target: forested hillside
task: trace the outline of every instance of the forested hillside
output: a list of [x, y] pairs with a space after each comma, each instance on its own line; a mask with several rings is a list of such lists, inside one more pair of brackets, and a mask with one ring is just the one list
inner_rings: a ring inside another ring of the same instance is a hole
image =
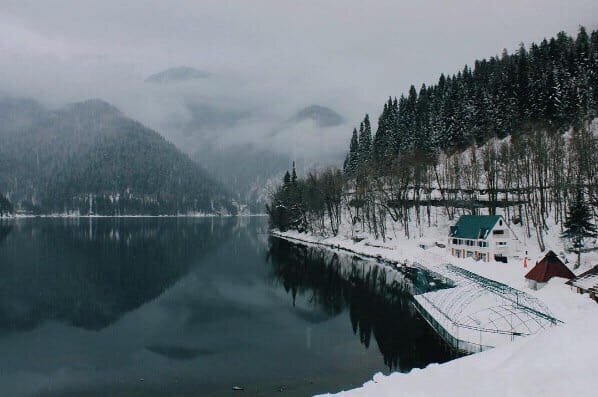
[[527, 47], [521, 45], [517, 52], [478, 61], [454, 75], [441, 75], [437, 84], [416, 89], [413, 85], [406, 96], [388, 100], [384, 105], [374, 135], [368, 115], [353, 133], [342, 173], [330, 170], [301, 179], [288, 175], [280, 188], [273, 196], [269, 210], [273, 226], [336, 234], [344, 216], [354, 229], [371, 232], [377, 237], [385, 238], [388, 220], [399, 223], [407, 236], [411, 235], [410, 225], [432, 224], [431, 207], [440, 207], [449, 220], [461, 213], [495, 212], [500, 208], [513, 222], [525, 224], [528, 236], [536, 235], [540, 248], [544, 249], [543, 237], [551, 224], [562, 225], [572, 198], [581, 190], [584, 200], [591, 204], [594, 217], [598, 203], [598, 123], [592, 123], [598, 112], [598, 30], [589, 34], [581, 27], [575, 39], [562, 32], [555, 37]]
[[157, 133], [128, 118], [111, 105], [99, 100], [93, 100], [75, 104], [56, 111], [50, 111], [34, 101], [25, 99], [3, 98], [0, 102], [0, 117], [3, 121], [0, 130], [0, 192], [6, 194], [16, 208], [36, 213], [58, 213], [73, 212], [83, 214], [169, 214], [193, 212], [211, 212], [232, 210], [227, 193], [190, 159]]
[[[409, 151], [418, 151], [428, 154], [442, 150], [448, 151], [464, 148], [471, 144], [481, 144], [493, 137], [504, 137], [511, 134], [524, 133], [533, 128], [540, 128], [552, 131], [563, 131], [572, 126], [578, 126], [583, 119], [595, 114], [598, 101], [598, 30], [588, 34], [582, 27], [575, 39], [562, 32], [555, 37], [527, 47], [521, 45], [516, 54], [508, 54], [506, 49], [501, 56], [476, 61], [473, 67], [465, 66], [462, 71], [450, 76], [441, 75], [437, 84], [428, 87], [424, 85], [418, 91], [413, 85], [406, 96], [389, 100], [384, 105], [371, 148], [367, 147], [368, 131], [359, 132], [364, 141], [361, 149], [371, 151], [374, 162], [379, 166], [384, 166], [397, 155]], [[352, 172], [356, 154], [354, 144], [348, 162], [348, 169]], [[363, 128], [368, 128], [365, 119]]]

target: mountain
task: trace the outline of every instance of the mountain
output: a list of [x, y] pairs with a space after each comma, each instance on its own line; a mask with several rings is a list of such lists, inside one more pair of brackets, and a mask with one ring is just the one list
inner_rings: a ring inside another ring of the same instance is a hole
[[204, 146], [194, 154], [193, 159], [210, 172], [221, 183], [229, 187], [234, 191], [236, 200], [248, 204], [252, 213], [263, 213], [268, 199], [268, 186], [274, 178], [278, 181], [279, 177], [290, 167], [291, 159], [286, 155], [277, 153], [251, 145], [235, 145], [219, 148]]
[[211, 74], [191, 67], [181, 66], [179, 67], [170, 68], [152, 75], [146, 78], [144, 82], [153, 83], [164, 83], [183, 82], [188, 81], [208, 78]]
[[0, 138], [4, 144], [0, 146], [0, 192], [5, 193], [16, 208], [45, 213], [77, 211], [81, 213], [110, 214], [172, 214], [182, 212], [208, 212], [232, 210], [226, 191], [199, 166], [156, 132], [127, 117], [116, 108], [102, 100], [91, 100], [75, 104], [53, 111], [30, 99], [1, 98], [0, 103], [0, 118], [4, 121], [0, 126]]
[[301, 122], [307, 120], [313, 120], [319, 128], [332, 127], [340, 125], [344, 123], [343, 117], [335, 111], [327, 107], [318, 105], [311, 105], [299, 110], [291, 120], [294, 122]]
[[251, 112], [224, 108], [210, 104], [188, 100], [182, 105], [188, 118], [183, 118], [175, 116], [169, 117], [168, 122], [164, 124], [164, 129], [180, 131], [184, 136], [198, 138], [194, 145], [198, 146], [214, 137], [235, 127], [243, 120], [251, 116]]

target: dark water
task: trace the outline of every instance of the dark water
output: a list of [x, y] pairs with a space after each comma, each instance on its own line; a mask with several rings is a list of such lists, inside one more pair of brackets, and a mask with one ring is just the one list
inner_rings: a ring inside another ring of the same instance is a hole
[[[267, 238], [265, 219], [243, 219], [99, 219], [64, 220], [34, 219], [0, 224], [0, 396], [253, 396], [301, 396], [353, 388], [372, 378], [375, 372], [403, 371], [452, 358], [451, 354], [409, 305], [409, 296], [403, 287], [385, 281], [385, 275], [359, 259]], [[245, 392], [231, 391], [234, 385], [244, 386]]]

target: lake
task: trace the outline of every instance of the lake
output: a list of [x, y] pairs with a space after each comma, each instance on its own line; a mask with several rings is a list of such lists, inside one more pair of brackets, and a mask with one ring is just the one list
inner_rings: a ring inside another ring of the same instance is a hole
[[[450, 361], [454, 356], [413, 309], [406, 289], [384, 282], [386, 275], [361, 258], [303, 246], [268, 237], [266, 218], [133, 218], [25, 219], [0, 223], [0, 396], [153, 396], [304, 396], [359, 387], [377, 372], [406, 371], [432, 363]], [[233, 391], [233, 386], [243, 387], [245, 391]]]

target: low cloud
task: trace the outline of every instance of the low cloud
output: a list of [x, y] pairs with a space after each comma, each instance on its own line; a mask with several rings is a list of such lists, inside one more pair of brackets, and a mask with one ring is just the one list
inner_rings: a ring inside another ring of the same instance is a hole
[[[563, 29], [574, 34], [580, 24], [595, 29], [598, 11], [593, 1], [463, 1], [440, 3], [431, 0], [406, 4], [394, 1], [365, 2], [354, 0], [339, 2], [304, 1], [296, 2], [275, 0], [244, 2], [200, 1], [77, 1], [57, 0], [50, 2], [6, 0], [0, 10], [0, 52], [3, 56], [3, 70], [0, 76], [0, 91], [14, 95], [34, 97], [51, 106], [93, 98], [102, 98], [113, 103], [129, 115], [158, 130], [185, 151], [192, 152], [202, 145], [224, 145], [250, 143], [300, 157], [320, 157], [343, 153], [352, 129], [368, 111], [376, 121], [382, 103], [389, 96], [406, 92], [410, 84], [433, 83], [441, 72], [453, 73], [475, 59], [495, 55], [504, 47], [514, 51], [520, 42], [538, 41]], [[323, 128], [312, 122], [286, 123], [296, 112], [309, 105], [328, 106], [347, 120], [345, 125]], [[189, 66], [208, 73], [208, 78], [170, 84], [150, 84], [143, 81], [149, 76], [170, 67]], [[282, 133], [271, 135], [283, 126]]]

